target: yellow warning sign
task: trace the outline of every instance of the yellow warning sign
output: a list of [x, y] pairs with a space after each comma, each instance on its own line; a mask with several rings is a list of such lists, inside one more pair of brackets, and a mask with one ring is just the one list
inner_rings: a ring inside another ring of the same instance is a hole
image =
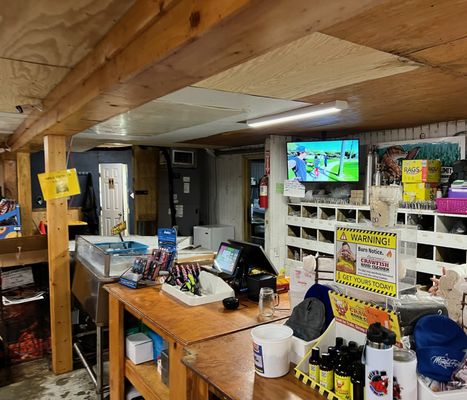
[[393, 233], [385, 232], [373, 231], [361, 229], [337, 228], [337, 233], [336, 237], [342, 241], [344, 240], [351, 243], [395, 249], [397, 244], [397, 234]]
[[335, 253], [336, 267], [335, 282], [390, 297], [397, 297], [397, 233], [372, 230], [336, 227], [336, 244]]
[[393, 297], [397, 297], [397, 286], [395, 282], [387, 282], [355, 274], [347, 273], [339, 271], [336, 271], [336, 282], [357, 288], [362, 289], [387, 296]]
[[74, 195], [80, 194], [80, 188], [78, 179], [76, 169], [69, 169], [52, 172], [37, 174], [43, 195], [45, 201], [49, 200], [68, 197]]

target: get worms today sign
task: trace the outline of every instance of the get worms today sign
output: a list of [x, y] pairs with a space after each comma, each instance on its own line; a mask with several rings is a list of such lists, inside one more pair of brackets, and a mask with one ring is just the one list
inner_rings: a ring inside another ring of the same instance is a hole
[[397, 234], [393, 233], [370, 230], [338, 227], [335, 232], [336, 244], [335, 252], [336, 268], [335, 281], [338, 283], [391, 297], [397, 297]]

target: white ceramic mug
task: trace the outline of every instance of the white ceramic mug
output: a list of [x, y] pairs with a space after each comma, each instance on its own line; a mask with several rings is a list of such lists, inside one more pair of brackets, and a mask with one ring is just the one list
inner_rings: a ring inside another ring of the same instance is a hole
[[259, 298], [259, 312], [260, 316], [265, 317], [273, 317], [275, 309], [279, 304], [279, 297], [277, 293], [274, 293], [273, 289], [268, 287], [264, 287], [260, 289]]

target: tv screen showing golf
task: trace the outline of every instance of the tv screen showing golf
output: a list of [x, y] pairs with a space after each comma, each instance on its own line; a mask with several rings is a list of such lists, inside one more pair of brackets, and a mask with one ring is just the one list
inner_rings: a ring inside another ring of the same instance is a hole
[[359, 182], [359, 140], [335, 140], [333, 141], [295, 142], [287, 142], [288, 172], [288, 179], [304, 182]]

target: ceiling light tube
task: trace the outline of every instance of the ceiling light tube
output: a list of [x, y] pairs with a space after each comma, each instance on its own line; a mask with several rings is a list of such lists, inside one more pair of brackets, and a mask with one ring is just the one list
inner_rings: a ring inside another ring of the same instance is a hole
[[312, 118], [337, 113], [348, 108], [348, 102], [338, 100], [333, 102], [310, 106], [285, 112], [248, 120], [246, 122], [249, 127], [256, 128], [264, 127], [272, 125]]

